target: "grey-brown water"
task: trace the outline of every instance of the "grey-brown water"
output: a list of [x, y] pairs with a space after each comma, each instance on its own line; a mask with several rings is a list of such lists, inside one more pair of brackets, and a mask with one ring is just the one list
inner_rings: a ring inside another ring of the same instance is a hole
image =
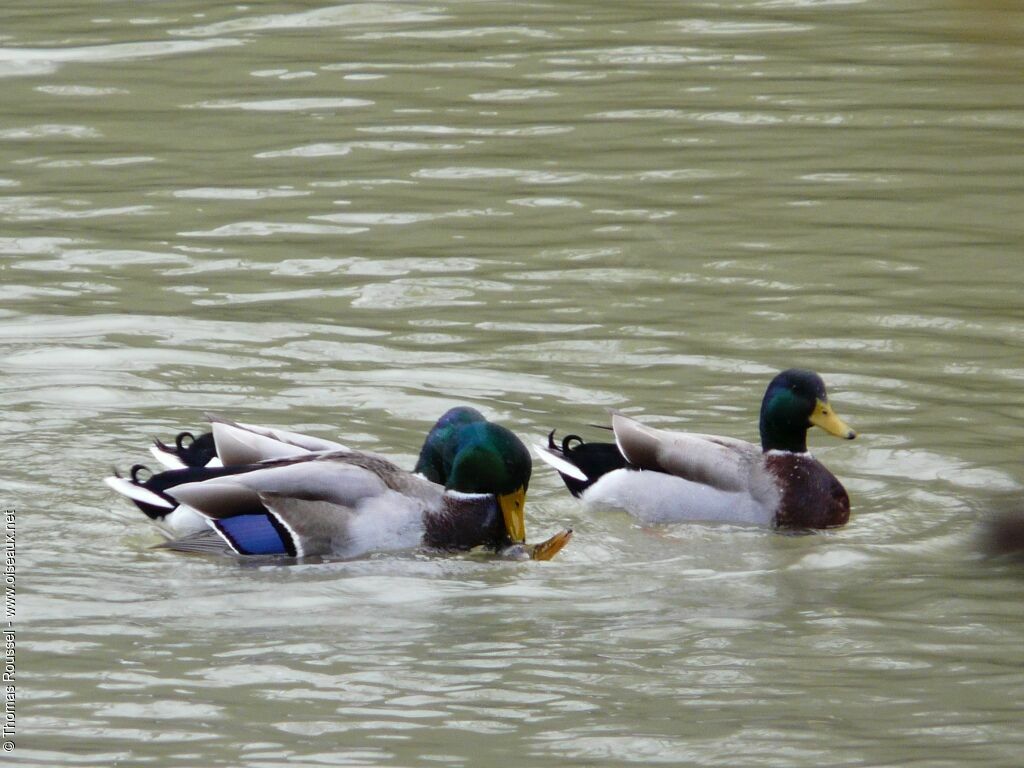
[[[975, 553], [978, 520], [1022, 504], [1024, 156], [1024, 14], [1011, 2], [480, 3], [249, 4], [80, 2], [51, 5], [8, 1], [0, 28], [0, 297], [3, 507], [17, 512], [17, 730], [10, 765], [301, 766], [555, 765], [1020, 765], [1024, 695], [1024, 568]], [[608, 408], [624, 409], [651, 424], [756, 439], [756, 409], [769, 376], [795, 364], [822, 372], [837, 410], [862, 436], [850, 444], [812, 433], [812, 449], [848, 486], [854, 514], [847, 528], [810, 537], [696, 524], [642, 529], [621, 513], [586, 514], [538, 462], [526, 515], [531, 541], [570, 525], [577, 538], [550, 564], [407, 553], [347, 562], [255, 567], [158, 551], [146, 521], [100, 484], [108, 470], [145, 460], [148, 440], [200, 426], [203, 411], [338, 438], [411, 464], [426, 428], [449, 405], [470, 403], [534, 441], [554, 427], [597, 438]]]

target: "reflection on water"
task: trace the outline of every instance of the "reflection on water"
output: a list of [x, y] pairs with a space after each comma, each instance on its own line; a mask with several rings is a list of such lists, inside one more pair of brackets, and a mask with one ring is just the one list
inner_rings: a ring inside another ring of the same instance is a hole
[[[359, 3], [304, 10], [277, 4], [217, 7], [177, 0], [146, 8], [85, 2], [48, 15], [16, 2], [0, 35], [0, 347], [7, 505], [18, 508], [18, 765], [507, 765], [640, 763], [780, 766], [841, 764], [1018, 765], [1021, 743], [1020, 563], [977, 555], [978, 521], [1018, 509], [1024, 324], [1019, 295], [1023, 15], [1001, 3], [930, 2], [907, 10], [877, 3], [744, 3], [715, 7]], [[812, 448], [850, 490], [854, 517], [845, 529], [809, 536], [701, 525], [641, 529], [623, 514], [585, 513], [543, 466], [535, 469], [528, 515], [532, 538], [572, 526], [575, 540], [550, 564], [411, 553], [281, 567], [177, 556], [149, 548], [157, 539], [138, 514], [109, 495], [99, 479], [137, 460], [149, 440], [199, 426], [206, 410], [343, 440], [411, 465], [425, 429], [449, 406], [468, 402], [528, 438], [604, 422], [613, 407], [657, 425], [752, 438], [763, 386], [775, 371], [795, 364], [818, 369], [860, 439], [847, 445], [812, 434]]]

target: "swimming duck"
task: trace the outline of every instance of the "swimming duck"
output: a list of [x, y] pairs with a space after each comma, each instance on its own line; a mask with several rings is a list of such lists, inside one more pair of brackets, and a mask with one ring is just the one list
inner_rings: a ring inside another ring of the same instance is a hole
[[468, 550], [479, 546], [540, 560], [552, 558], [569, 540], [572, 531], [564, 531], [537, 545], [525, 545], [524, 503], [531, 472], [530, 452], [510, 430], [488, 421], [472, 408], [455, 408], [443, 415], [428, 434], [417, 462], [417, 473], [408, 473], [381, 456], [352, 450], [332, 441], [212, 417], [212, 446], [190, 454], [189, 450], [207, 438], [178, 438], [173, 449], [159, 442], [156, 447], [164, 461], [182, 466], [143, 478], [144, 467], [134, 466], [129, 477], [107, 477], [107, 484], [136, 503], [171, 539], [160, 546], [183, 551], [305, 557], [319, 555], [357, 556], [373, 551], [402, 549], [422, 546], [446, 550]]
[[822, 378], [811, 370], [791, 369], [778, 374], [767, 387], [760, 410], [761, 447], [735, 438], [667, 431], [647, 427], [618, 412], [611, 417], [615, 443], [586, 443], [572, 434], [556, 445], [552, 430], [546, 447], [537, 446], [540, 457], [559, 471], [569, 490], [588, 504], [623, 509], [645, 522], [715, 521], [767, 525], [782, 528], [829, 528], [846, 524], [850, 511], [848, 494], [834, 475], [807, 451], [807, 432], [812, 425], [847, 440], [857, 436], [832, 410]]

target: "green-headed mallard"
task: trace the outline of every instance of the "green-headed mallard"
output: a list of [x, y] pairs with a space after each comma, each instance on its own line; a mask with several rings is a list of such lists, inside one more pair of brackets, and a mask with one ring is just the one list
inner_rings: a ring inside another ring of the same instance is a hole
[[143, 479], [141, 466], [132, 467], [131, 478], [109, 477], [108, 485], [130, 498], [171, 538], [163, 546], [176, 550], [301, 557], [319, 555], [357, 556], [370, 552], [423, 546], [447, 550], [466, 550], [481, 546], [499, 551], [524, 552], [534, 559], [551, 559], [567, 542], [572, 532], [565, 531], [538, 545], [525, 546], [524, 500], [532, 471], [529, 451], [509, 429], [488, 421], [473, 408], [452, 408], [435, 424], [425, 440], [414, 473], [405, 472], [382, 456], [350, 450], [338, 443], [295, 433], [235, 423], [212, 416], [212, 435], [187, 440], [180, 434], [174, 448], [158, 442], [155, 452], [164, 463], [181, 466]]
[[832, 473], [807, 452], [807, 430], [813, 425], [846, 440], [857, 436], [831, 409], [823, 380], [813, 371], [791, 369], [776, 375], [766, 390], [760, 410], [761, 447], [733, 438], [657, 430], [616, 412], [611, 419], [616, 443], [585, 443], [576, 435], [567, 436], [558, 447], [551, 432], [547, 447], [537, 447], [542, 458], [558, 470], [570, 491], [589, 504], [623, 509], [645, 522], [714, 521], [769, 525], [784, 528], [827, 528], [846, 524], [850, 511], [848, 494]]

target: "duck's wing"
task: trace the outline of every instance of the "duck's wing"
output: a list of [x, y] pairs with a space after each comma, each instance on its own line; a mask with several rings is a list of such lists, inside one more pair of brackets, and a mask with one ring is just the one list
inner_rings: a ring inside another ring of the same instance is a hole
[[[342, 506], [352, 506], [363, 498], [384, 492], [388, 486], [381, 474], [385, 472], [402, 472], [396, 466], [379, 457], [372, 463], [359, 460], [366, 456], [352, 452], [301, 456], [292, 460], [270, 461], [250, 471], [178, 485], [166, 490], [167, 494], [180, 503], [188, 504], [214, 520], [249, 513], [263, 508], [258, 495], [264, 493], [313, 501], [323, 501]], [[375, 471], [375, 463], [381, 471]]]
[[[416, 543], [421, 532], [423, 508], [438, 503], [444, 488], [412, 476], [381, 457], [354, 452], [332, 452], [266, 463], [251, 471], [176, 486], [165, 491], [173, 499], [199, 511], [234, 551], [243, 554], [285, 554], [293, 556], [335, 553], [349, 555], [386, 545], [407, 546]], [[362, 534], [367, 525], [373, 529], [373, 535]], [[397, 541], [388, 540], [389, 532], [396, 532]], [[374, 525], [379, 516], [382, 524]]]
[[207, 414], [207, 418], [211, 422], [217, 457], [226, 465], [250, 464], [268, 460], [294, 457], [309, 453], [346, 450], [345, 446], [336, 442], [294, 432], [231, 421], [213, 414]]
[[208, 526], [200, 530], [163, 542], [153, 547], [159, 549], [169, 549], [181, 552], [225, 556], [239, 553], [230, 547], [221, 534]]
[[344, 554], [350, 547], [353, 510], [321, 501], [303, 501], [268, 493], [259, 493], [259, 497], [268, 511], [258, 515], [241, 515], [213, 521], [202, 530], [163, 542], [156, 547], [182, 552], [217, 555], [282, 555], [295, 557], [336, 552]]
[[618, 448], [629, 463], [641, 469], [655, 470], [724, 491], [737, 492], [750, 490], [751, 469], [761, 456], [759, 448], [751, 443], [726, 437], [667, 431], [651, 428], [616, 412], [611, 419]]

